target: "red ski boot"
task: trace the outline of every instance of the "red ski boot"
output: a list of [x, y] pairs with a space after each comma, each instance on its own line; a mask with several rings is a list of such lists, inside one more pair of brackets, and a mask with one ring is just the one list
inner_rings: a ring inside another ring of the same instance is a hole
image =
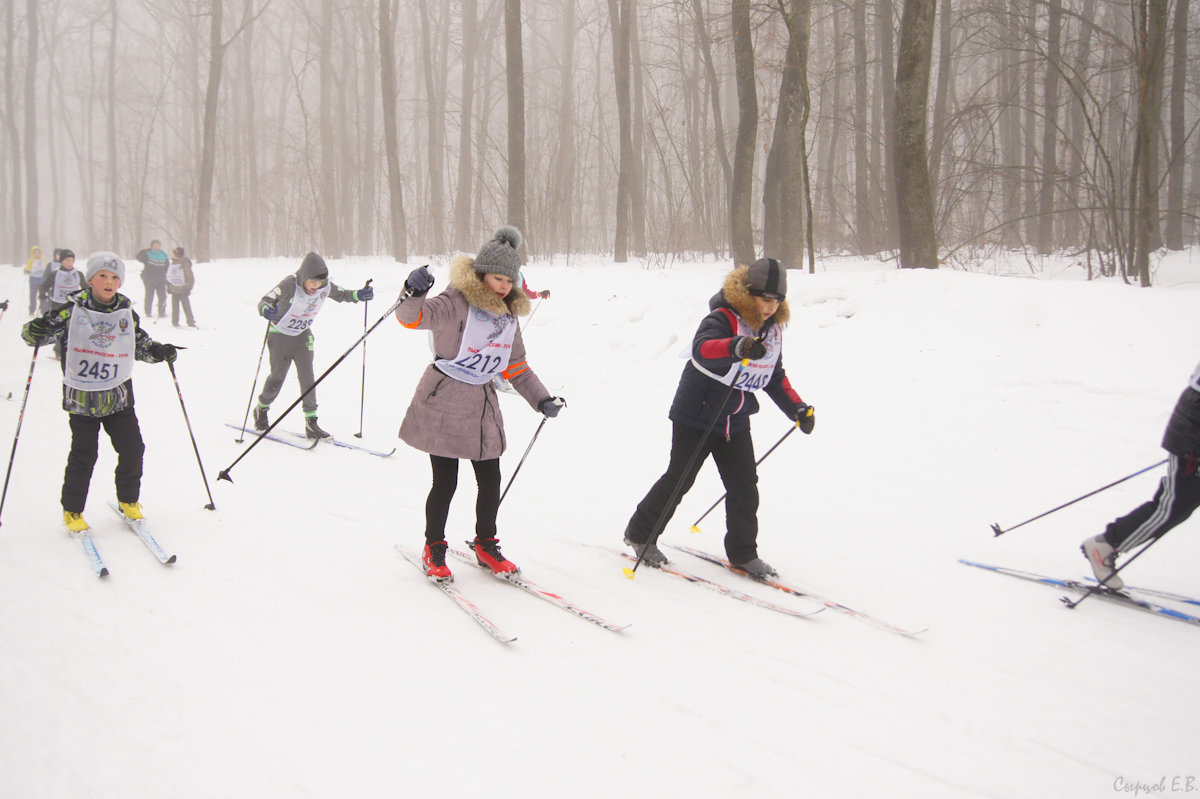
[[422, 564], [426, 575], [435, 580], [444, 582], [452, 580], [452, 573], [446, 565], [447, 542], [443, 540], [432, 544], [426, 544], [423, 551]]
[[469, 544], [475, 553], [478, 563], [498, 575], [515, 574], [519, 571], [518, 567], [501, 554], [498, 540], [494, 538], [483, 539], [477, 538]]

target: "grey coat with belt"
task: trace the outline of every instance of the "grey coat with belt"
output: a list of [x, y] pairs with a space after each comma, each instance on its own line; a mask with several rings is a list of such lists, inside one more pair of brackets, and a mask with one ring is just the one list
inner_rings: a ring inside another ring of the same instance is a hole
[[[506, 448], [503, 420], [495, 388], [490, 381], [482, 385], [471, 385], [448, 376], [431, 363], [422, 375], [398, 433], [404, 442], [421, 451], [444, 457], [483, 460], [499, 458]], [[459, 351], [469, 308], [474, 307], [496, 314], [527, 315], [530, 309], [529, 298], [516, 287], [503, 300], [490, 290], [475, 271], [470, 256], [460, 255], [452, 262], [449, 287], [436, 297], [412, 297], [402, 303], [396, 311], [396, 318], [409, 329], [430, 330], [435, 359], [454, 358]], [[513, 343], [508, 367], [502, 374], [533, 409], [550, 394], [528, 365], [522, 336], [518, 328]]]

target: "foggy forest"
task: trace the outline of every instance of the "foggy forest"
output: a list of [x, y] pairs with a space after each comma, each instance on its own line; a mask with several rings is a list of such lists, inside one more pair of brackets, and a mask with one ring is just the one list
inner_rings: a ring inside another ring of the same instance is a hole
[[1089, 271], [1150, 286], [1154, 253], [1195, 244], [1200, 162], [1194, 29], [1188, 0], [872, 0], [375, 0], [4, 0], [3, 100], [0, 109], [0, 258], [23, 264], [31, 245], [131, 253], [154, 238], [185, 247], [196, 261], [318, 251], [330, 257], [471, 252], [501, 223], [521, 227], [530, 259], [610, 252], [614, 261], [708, 255], [745, 263], [763, 253], [808, 270], [823, 253], [894, 259], [899, 266], [972, 268], [999, 251], [1065, 255]]

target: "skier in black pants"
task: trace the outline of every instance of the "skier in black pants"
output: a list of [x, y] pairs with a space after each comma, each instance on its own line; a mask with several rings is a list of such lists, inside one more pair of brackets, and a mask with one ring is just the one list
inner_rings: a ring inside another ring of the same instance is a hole
[[790, 317], [786, 297], [786, 272], [776, 259], [764, 258], [749, 266], [738, 267], [728, 275], [721, 291], [710, 300], [711, 312], [702, 320], [691, 345], [692, 357], [685, 367], [668, 417], [674, 422], [669, 467], [638, 505], [625, 531], [625, 539], [651, 568], [669, 562], [651, 537], [660, 534], [711, 453], [727, 492], [725, 550], [731, 564], [756, 578], [775, 576], [777, 572], [757, 555], [759, 491], [749, 416], [759, 409], [753, 392], [762, 389], [807, 435], [816, 424], [810, 408], [791, 387], [782, 364], [782, 327]]
[[54, 340], [63, 351], [63, 409], [69, 412], [72, 439], [62, 489], [64, 524], [73, 535], [88, 530], [83, 513], [98, 452], [99, 431], [103, 427], [119, 456], [114, 479], [120, 511], [129, 519], [141, 519], [140, 484], [143, 471], [144, 446], [135, 412], [131, 371], [134, 360], [155, 363], [175, 360], [178, 352], [173, 345], [153, 341], [143, 329], [128, 297], [117, 292], [125, 277], [124, 263], [112, 252], [97, 252], [89, 257], [86, 269], [87, 289], [72, 294], [64, 308], [52, 310], [24, 325], [21, 338], [31, 346], [42, 346]]
[[[326, 299], [343, 302], [367, 301], [373, 298], [373, 289], [368, 285], [358, 290], [344, 290], [329, 280], [329, 270], [323, 258], [314, 251], [305, 256], [299, 269], [294, 275], [289, 275], [258, 301], [259, 314], [272, 323], [267, 336], [270, 370], [254, 411], [254, 428], [261, 433], [269, 427], [267, 412], [270, 405], [278, 395], [290, 365], [295, 363], [302, 394], [315, 383], [314, 369], [313, 336], [310, 328]], [[317, 404], [315, 392], [309, 392], [303, 399], [302, 406], [306, 422], [306, 436], [311, 439], [323, 439], [331, 436], [317, 424]]]
[[1163, 477], [1153, 499], [1108, 525], [1105, 532], [1084, 541], [1081, 547], [1091, 566], [1097, 580], [1114, 590], [1123, 588], [1124, 584], [1119, 575], [1114, 576], [1116, 556], [1160, 537], [1185, 520], [1200, 506], [1200, 380], [1200, 365], [1198, 365], [1174, 407], [1163, 437], [1162, 446], [1169, 454], [1167, 475]]

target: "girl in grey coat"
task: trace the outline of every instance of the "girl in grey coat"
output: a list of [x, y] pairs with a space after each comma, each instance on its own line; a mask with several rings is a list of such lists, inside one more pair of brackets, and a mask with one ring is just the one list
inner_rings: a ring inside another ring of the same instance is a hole
[[395, 316], [405, 327], [430, 331], [435, 360], [424, 371], [400, 428], [400, 438], [414, 448], [430, 454], [434, 482], [426, 502], [426, 544], [423, 554], [424, 569], [431, 578], [448, 581], [452, 576], [445, 564], [445, 524], [457, 483], [458, 459], [471, 460], [478, 486], [476, 536], [472, 546], [480, 563], [501, 575], [518, 571], [499, 551], [496, 527], [501, 485], [499, 459], [506, 447], [503, 420], [492, 378], [502, 375], [533, 408], [551, 418], [566, 404], [561, 398], [552, 397], [528, 365], [516, 317], [528, 314], [531, 305], [526, 295], [512, 286], [519, 279], [521, 234], [515, 227], [501, 227], [474, 259], [462, 254], [452, 261], [449, 287], [435, 298], [424, 297], [435, 281], [425, 266], [413, 271], [405, 282], [411, 297], [399, 305]]

